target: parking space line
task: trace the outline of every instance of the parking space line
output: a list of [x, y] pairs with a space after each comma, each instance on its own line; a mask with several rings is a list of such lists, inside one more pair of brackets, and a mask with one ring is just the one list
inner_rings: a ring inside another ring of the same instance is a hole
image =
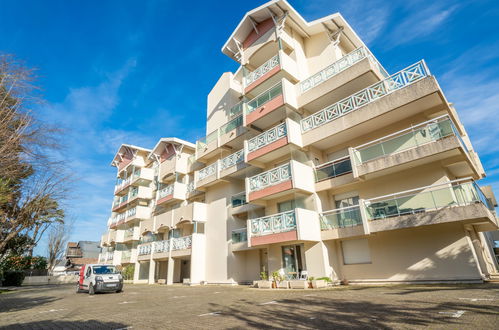
[[220, 315], [221, 313], [221, 311], [217, 311], [219, 312], [214, 312], [202, 314], [198, 315], [199, 317], [212, 315], [215, 316]]

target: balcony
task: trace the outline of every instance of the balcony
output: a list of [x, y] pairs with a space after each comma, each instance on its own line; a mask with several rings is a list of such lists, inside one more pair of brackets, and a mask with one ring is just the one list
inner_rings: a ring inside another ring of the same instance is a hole
[[164, 231], [168, 228], [170, 229], [174, 228], [178, 223], [185, 222], [207, 222], [207, 204], [198, 202], [193, 202], [186, 205], [181, 206], [177, 208], [167, 211], [157, 215], [154, 230], [155, 232], [159, 232]]
[[153, 249], [153, 259], [162, 259], [168, 257], [169, 252], [171, 252], [172, 256], [183, 256], [191, 254], [192, 242], [192, 236], [183, 236], [185, 237], [173, 238], [167, 240], [157, 241], [153, 243], [154, 248]]
[[402, 120], [422, 113], [428, 115], [446, 110], [452, 115], [452, 112], [434, 77], [431, 76], [423, 60], [395, 74], [325, 108], [301, 120], [302, 137], [304, 146], [314, 145], [313, 146], [324, 150], [332, 146], [341, 144], [364, 135], [366, 131], [372, 131], [377, 127], [386, 127]]
[[468, 179], [456, 180], [373, 198], [363, 201], [366, 210], [365, 216], [369, 223], [370, 232], [383, 231], [425, 225], [459, 221], [479, 226], [480, 231], [498, 230], [498, 225], [493, 206], [475, 182]]
[[187, 185], [179, 182], [175, 182], [168, 185], [164, 186], [159, 190], [158, 189], [156, 205], [163, 205], [167, 203], [174, 202], [182, 201], [186, 199], [187, 189]]
[[112, 210], [115, 212], [122, 210], [126, 206], [139, 200], [150, 199], [152, 198], [152, 189], [149, 187], [137, 186], [139, 187], [133, 187], [129, 190], [128, 194], [121, 197], [115, 199]]
[[131, 263], [132, 261], [132, 254], [130, 250], [124, 250], [126, 251], [122, 251], [121, 258], [121, 263]]
[[195, 188], [198, 189], [207, 187], [219, 182], [220, 176], [220, 169], [219, 171], [220, 161], [215, 161], [215, 162], [198, 171], [197, 170], [194, 174]]
[[100, 245], [100, 246], [104, 247], [105, 246], [109, 246], [108, 238], [109, 234], [107, 231], [106, 233], [101, 236]]
[[231, 248], [232, 252], [245, 251], [253, 248], [248, 246], [248, 233], [247, 235], [248, 229], [246, 228], [242, 228], [238, 229], [232, 230], [231, 235]]
[[318, 215], [315, 211], [297, 208], [291, 211], [284, 212], [259, 218], [248, 220], [248, 228], [250, 228], [250, 235], [249, 246], [254, 246], [293, 241], [318, 241], [321, 239], [320, 232], [320, 225]]
[[287, 118], [284, 123], [278, 125], [260, 134], [255, 137], [245, 141], [245, 146], [246, 162], [258, 166], [262, 167], [262, 164], [269, 162], [290, 153], [293, 150], [300, 149], [302, 145], [301, 133], [299, 124]]
[[314, 176], [313, 169], [310, 167], [297, 161], [291, 160], [290, 162], [254, 176], [246, 178], [246, 186], [248, 201], [263, 200], [275, 198], [294, 192], [312, 193], [315, 191], [314, 182]]
[[129, 223], [135, 220], [140, 220], [149, 219], [151, 216], [151, 208], [147, 206], [136, 206], [126, 211], [125, 223]]
[[222, 178], [229, 176], [230, 177], [236, 177], [240, 178], [244, 177], [244, 173], [241, 171], [249, 167], [244, 160], [244, 149], [242, 149], [220, 160], [219, 165], [220, 172], [219, 177]]
[[124, 230], [123, 238], [122, 242], [124, 243], [128, 243], [133, 241], [137, 241], [140, 239], [139, 226], [133, 226], [135, 227], [131, 227]]
[[175, 174], [178, 173], [186, 175], [189, 171], [188, 158], [185, 154], [181, 154], [180, 158], [174, 155], [172, 157], [161, 162], [159, 169], [159, 176], [161, 181], [166, 181], [175, 179]]
[[195, 188], [195, 183], [196, 182], [192, 181], [187, 184], [187, 192], [186, 199], [189, 200], [190, 200], [204, 193], [203, 192]]
[[261, 129], [266, 129], [278, 122], [283, 120], [288, 117], [288, 113], [296, 110], [298, 107], [296, 100], [295, 86], [285, 79], [284, 79], [259, 95], [250, 100], [245, 102], [245, 126], [255, 126]]
[[220, 127], [220, 128], [214, 131], [207, 136], [201, 139], [196, 142], [196, 159], [200, 161], [211, 158], [217, 154], [218, 148], [223, 148], [227, 150], [231, 150], [241, 144], [241, 143], [245, 136], [250, 130], [243, 126], [243, 115], [241, 114]]
[[139, 261], [148, 260], [150, 259], [150, 254], [151, 256], [153, 246], [153, 242], [147, 242], [149, 243], [144, 243], [137, 246], [137, 258]]
[[284, 77], [290, 81], [295, 82], [299, 81], [299, 71], [296, 62], [283, 51], [279, 50], [277, 54], [268, 60], [250, 73], [246, 74], [243, 80], [245, 94], [253, 95], [257, 95], [266, 89], [275, 84]]
[[148, 185], [153, 180], [154, 176], [154, 170], [150, 168], [142, 168], [140, 169], [136, 169], [132, 174], [132, 175], [124, 179], [117, 179], [120, 181], [116, 185], [114, 190], [116, 195], [122, 195], [128, 192], [128, 187], [136, 185]]
[[318, 72], [300, 82], [299, 89], [301, 94], [299, 97], [299, 107], [304, 107], [308, 110], [322, 106], [329, 99], [339, 99], [385, 78], [388, 74], [366, 47], [360, 47], [342, 57]]
[[254, 210], [263, 208], [263, 206], [255, 204], [251, 204], [247, 203], [246, 198], [246, 192], [244, 191], [242, 192], [232, 196], [231, 199], [231, 214], [234, 215], [242, 214], [247, 213]]
[[354, 182], [354, 178], [352, 172], [352, 167], [350, 157], [344, 157], [316, 166], [315, 170], [316, 186], [315, 184], [316, 191], [321, 191], [326, 190], [337, 187]]
[[465, 177], [470, 176], [476, 179], [480, 178], [479, 170], [469, 152], [453, 122], [448, 115], [444, 115], [383, 137], [351, 149], [350, 152], [355, 164], [353, 173], [354, 177], [370, 178], [386, 174], [395, 171], [400, 171], [411, 167], [416, 160], [419, 165], [440, 160], [455, 177]]
[[348, 207], [335, 209], [323, 212], [320, 216], [321, 228], [322, 232], [321, 233], [322, 240], [326, 240], [365, 235], [366, 233], [364, 226], [363, 216], [361, 206], [357, 205]]

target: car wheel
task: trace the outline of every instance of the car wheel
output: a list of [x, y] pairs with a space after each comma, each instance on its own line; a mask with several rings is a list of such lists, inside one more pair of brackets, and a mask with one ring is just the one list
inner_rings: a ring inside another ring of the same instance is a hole
[[80, 286], [78, 282], [76, 288], [76, 293], [81, 293], [82, 291], [80, 288]]
[[94, 295], [95, 293], [95, 291], [94, 287], [92, 283], [90, 283], [89, 286], [89, 292], [88, 290], [89, 295]]
[[120, 293], [124, 291], [121, 289], [120, 289], [116, 291], [116, 293]]

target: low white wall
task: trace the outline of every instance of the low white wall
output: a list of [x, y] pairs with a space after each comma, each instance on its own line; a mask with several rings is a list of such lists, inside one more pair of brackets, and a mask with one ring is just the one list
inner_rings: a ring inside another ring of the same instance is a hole
[[76, 284], [78, 280], [78, 275], [61, 275], [59, 276], [26, 276], [22, 284], [22, 286], [38, 285], [57, 284], [65, 284], [72, 283]]

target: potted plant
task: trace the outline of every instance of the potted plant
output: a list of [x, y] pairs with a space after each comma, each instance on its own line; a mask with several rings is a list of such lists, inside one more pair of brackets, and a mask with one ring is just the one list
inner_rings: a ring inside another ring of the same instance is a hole
[[285, 279], [284, 275], [280, 274], [279, 277], [278, 288], [288, 289], [289, 287], [289, 281]]
[[315, 278], [313, 277], [309, 277], [308, 280], [308, 288], [313, 288], [312, 282], [313, 282]]
[[316, 279], [312, 278], [311, 281], [312, 286], [314, 289], [321, 288], [325, 288], [331, 280], [327, 277], [322, 277]]
[[280, 280], [280, 276], [279, 271], [275, 271], [273, 272], [272, 273], [272, 280], [273, 278], [272, 284], [272, 288], [276, 288], [279, 286], [277, 285], [279, 280]]
[[260, 281], [257, 281], [257, 287], [260, 288], [271, 288], [271, 283], [272, 282], [268, 281], [268, 276], [267, 272], [261, 272], [260, 275]]

